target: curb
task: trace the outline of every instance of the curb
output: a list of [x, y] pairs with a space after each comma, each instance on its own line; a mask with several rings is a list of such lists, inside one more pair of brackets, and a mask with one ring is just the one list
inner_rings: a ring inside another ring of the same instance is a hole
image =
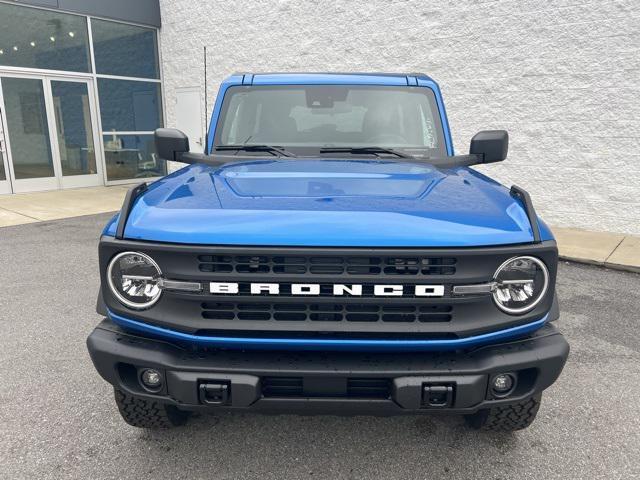
[[640, 273], [640, 237], [631, 235], [618, 234], [606, 232], [597, 232], [559, 227], [551, 227], [558, 244], [559, 254], [560, 259], [569, 261], [636, 273]]
[[593, 266], [597, 267], [606, 268], [619, 271], [623, 271], [640, 274], [640, 268], [630, 265], [619, 264], [607, 262], [598, 262], [593, 260], [582, 258], [575, 258], [568, 256], [563, 255], [559, 255], [559, 260], [574, 263]]

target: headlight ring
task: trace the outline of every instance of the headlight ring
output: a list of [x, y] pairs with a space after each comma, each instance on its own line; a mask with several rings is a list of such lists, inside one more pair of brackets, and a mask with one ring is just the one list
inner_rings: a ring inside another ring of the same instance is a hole
[[548, 289], [549, 283], [549, 274], [548, 269], [543, 261], [536, 257], [530, 256], [517, 256], [506, 261], [495, 271], [494, 278], [493, 299], [498, 308], [509, 314], [515, 315], [522, 314], [531, 310], [542, 301]]
[[163, 274], [156, 262], [149, 256], [141, 252], [127, 251], [118, 254], [112, 258], [107, 269], [107, 282], [112, 293], [122, 304], [132, 309], [141, 310], [149, 308], [159, 300], [162, 292], [161, 279]]

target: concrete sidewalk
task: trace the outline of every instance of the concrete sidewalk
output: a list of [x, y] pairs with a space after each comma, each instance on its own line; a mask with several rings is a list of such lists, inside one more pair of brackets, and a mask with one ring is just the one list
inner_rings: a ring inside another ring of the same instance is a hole
[[[109, 212], [119, 210], [129, 185], [109, 187], [98, 187], [0, 196], [0, 227]], [[640, 237], [606, 232], [596, 232], [558, 227], [551, 227], [557, 239], [561, 258], [582, 263], [588, 263], [617, 269], [640, 272]]]
[[551, 227], [558, 243], [561, 258], [582, 263], [586, 263], [635, 272], [640, 272], [640, 237], [636, 236], [604, 232], [596, 232], [558, 227]]
[[95, 187], [9, 195], [0, 195], [0, 227], [88, 215], [116, 211], [121, 208], [125, 193], [132, 185], [124, 185], [108, 187]]

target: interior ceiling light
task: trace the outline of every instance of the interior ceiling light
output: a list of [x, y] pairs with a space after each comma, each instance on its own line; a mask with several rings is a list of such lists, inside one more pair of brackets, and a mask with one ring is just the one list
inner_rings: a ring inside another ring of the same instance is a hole
[[55, 42], [55, 38], [54, 36], [50, 36], [49, 38], [51, 42]]
[[17, 46], [13, 46], [13, 50], [16, 51], [18, 51], [18, 47]]
[[71, 31], [67, 34], [69, 34], [69, 36], [73, 38], [75, 35], [76, 34], [72, 31]]
[[33, 48], [34, 47], [36, 46], [36, 42], [35, 41], [31, 41], [30, 44]]

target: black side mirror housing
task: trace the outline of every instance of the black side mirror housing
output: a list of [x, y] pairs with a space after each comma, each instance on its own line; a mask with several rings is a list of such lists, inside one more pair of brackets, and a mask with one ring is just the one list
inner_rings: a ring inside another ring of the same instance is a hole
[[175, 161], [179, 161], [182, 154], [189, 152], [189, 144], [188, 137], [181, 131], [177, 129], [167, 128], [157, 128], [154, 133], [156, 152], [159, 157], [166, 160]]
[[481, 161], [477, 163], [491, 163], [503, 161], [507, 157], [508, 147], [508, 133], [504, 130], [487, 130], [478, 132], [471, 140], [469, 153], [473, 155], [478, 155]]

